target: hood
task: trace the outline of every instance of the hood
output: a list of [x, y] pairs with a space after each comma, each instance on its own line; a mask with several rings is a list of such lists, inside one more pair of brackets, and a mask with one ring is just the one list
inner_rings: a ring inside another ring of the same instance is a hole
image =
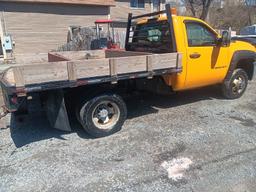
[[231, 38], [233, 39], [231, 40], [237, 40], [247, 42], [255, 46], [256, 46], [256, 36], [236, 36]]

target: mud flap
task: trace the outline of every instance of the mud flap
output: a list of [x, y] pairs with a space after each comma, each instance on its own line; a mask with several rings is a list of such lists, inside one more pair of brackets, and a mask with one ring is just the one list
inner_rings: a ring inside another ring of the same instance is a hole
[[46, 114], [51, 126], [56, 129], [62, 130], [65, 131], [71, 131], [71, 128], [69, 120], [65, 103], [63, 91], [61, 90], [56, 90], [48, 93], [47, 97], [46, 106]]

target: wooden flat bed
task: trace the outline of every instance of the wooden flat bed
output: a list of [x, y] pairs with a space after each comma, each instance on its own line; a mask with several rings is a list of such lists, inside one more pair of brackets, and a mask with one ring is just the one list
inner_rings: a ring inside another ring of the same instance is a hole
[[40, 58], [31, 62], [32, 59], [28, 57], [20, 57], [16, 64], [4, 71], [1, 82], [3, 88], [12, 93], [16, 92], [20, 95], [30, 92], [34, 92], [47, 90], [80, 86], [90, 84], [103, 83], [107, 82], [116, 83], [120, 80], [146, 77], [151, 78], [154, 76], [181, 72], [182, 68], [181, 63], [182, 55], [179, 53], [172, 53], [156, 54], [141, 52], [120, 51], [108, 50], [97, 50], [95, 51], [60, 52], [52, 52], [48, 53], [48, 60]]

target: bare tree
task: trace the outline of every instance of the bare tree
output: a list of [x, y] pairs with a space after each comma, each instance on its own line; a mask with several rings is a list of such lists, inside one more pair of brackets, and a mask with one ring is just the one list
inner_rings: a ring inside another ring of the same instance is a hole
[[206, 19], [208, 15], [209, 9], [211, 5], [214, 0], [182, 0], [184, 5], [185, 5], [187, 10], [195, 17], [197, 17], [204, 20]]
[[250, 5], [248, 1], [249, 0], [244, 0], [244, 3], [248, 11], [247, 10], [248, 16], [248, 21], [251, 26], [253, 22], [252, 19], [253, 7], [251, 6]]
[[230, 27], [238, 33], [239, 33], [240, 29], [246, 26], [256, 23], [256, 6], [253, 6], [247, 3], [249, 2], [245, 0], [241, 0], [234, 4], [235, 3], [226, 4], [221, 8], [216, 6], [212, 6], [209, 15], [209, 21], [214, 28], [219, 29], [227, 29]]

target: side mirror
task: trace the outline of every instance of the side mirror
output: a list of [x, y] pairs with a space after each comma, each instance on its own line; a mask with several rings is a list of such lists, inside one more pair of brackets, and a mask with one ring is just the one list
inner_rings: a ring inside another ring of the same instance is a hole
[[225, 47], [229, 47], [231, 42], [231, 29], [230, 27], [228, 31], [226, 30], [222, 32], [221, 43], [221, 45]]

